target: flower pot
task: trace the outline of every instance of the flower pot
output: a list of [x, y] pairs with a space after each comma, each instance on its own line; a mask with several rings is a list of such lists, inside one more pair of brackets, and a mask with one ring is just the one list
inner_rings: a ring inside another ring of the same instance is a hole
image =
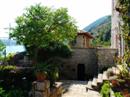
[[37, 81], [42, 81], [46, 80], [47, 76], [44, 72], [38, 72], [37, 71], [36, 76]]
[[123, 97], [130, 97], [130, 95], [127, 89], [125, 89], [122, 91]]
[[113, 87], [116, 87], [120, 85], [118, 81], [116, 80], [112, 80], [111, 82]]

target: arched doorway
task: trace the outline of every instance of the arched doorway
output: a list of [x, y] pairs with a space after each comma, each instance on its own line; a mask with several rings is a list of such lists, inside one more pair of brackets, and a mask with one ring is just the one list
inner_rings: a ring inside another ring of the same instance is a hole
[[85, 80], [85, 65], [83, 64], [78, 64], [77, 69], [77, 79], [82, 81]]

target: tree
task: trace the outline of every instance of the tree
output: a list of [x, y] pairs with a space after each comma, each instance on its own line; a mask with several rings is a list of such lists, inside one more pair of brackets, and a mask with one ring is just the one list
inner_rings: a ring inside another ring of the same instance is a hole
[[0, 40], [0, 55], [1, 57], [1, 53], [4, 51], [5, 47], [4, 43]]
[[68, 9], [64, 8], [54, 9], [43, 6], [39, 5], [41, 4], [37, 4], [34, 6], [30, 6], [30, 7], [26, 9], [25, 13], [23, 13], [23, 15], [16, 18], [16, 24], [17, 24], [13, 30], [10, 34], [10, 38], [11, 36], [14, 40], [15, 38], [19, 44], [24, 44], [27, 49], [28, 50], [30, 54], [34, 54], [34, 57], [36, 60], [37, 56], [38, 49], [43, 48], [49, 47], [50, 43], [54, 43], [67, 44], [75, 38], [77, 30], [74, 19], [68, 15], [67, 10]]

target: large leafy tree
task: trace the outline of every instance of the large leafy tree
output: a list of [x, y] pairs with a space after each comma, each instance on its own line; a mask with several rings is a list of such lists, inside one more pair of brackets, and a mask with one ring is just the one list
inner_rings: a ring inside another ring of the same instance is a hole
[[51, 43], [56, 44], [58, 43], [64, 45], [62, 44], [67, 44], [75, 38], [77, 30], [74, 19], [70, 16], [68, 15], [67, 10], [68, 9], [64, 8], [54, 9], [43, 6], [39, 5], [41, 4], [36, 4], [35, 6], [31, 6], [28, 8], [26, 8], [25, 12], [20, 16], [16, 18], [16, 24], [17, 24], [13, 30], [10, 34], [10, 38], [11, 37], [15, 39], [16, 39], [19, 44], [24, 44], [27, 49], [27, 50], [31, 51], [30, 54], [34, 55], [35, 60], [37, 57], [37, 51], [42, 48], [47, 48], [49, 47]]

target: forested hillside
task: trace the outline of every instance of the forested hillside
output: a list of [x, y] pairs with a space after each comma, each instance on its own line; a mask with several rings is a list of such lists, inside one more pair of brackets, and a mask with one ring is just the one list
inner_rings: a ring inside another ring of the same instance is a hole
[[106, 16], [104, 17], [103, 17], [97, 20], [88, 26], [83, 29], [84, 30], [91, 33], [95, 38], [94, 38], [92, 42], [93, 46], [104, 46], [102, 47], [106, 46], [110, 46], [111, 31], [111, 16]]

